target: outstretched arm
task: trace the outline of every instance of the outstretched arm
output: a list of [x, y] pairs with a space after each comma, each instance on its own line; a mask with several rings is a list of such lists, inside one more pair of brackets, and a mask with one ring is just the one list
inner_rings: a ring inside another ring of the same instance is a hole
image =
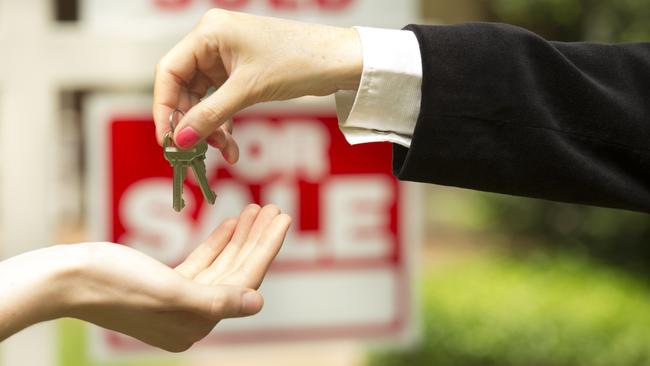
[[[237, 161], [238, 148], [230, 133], [232, 115], [247, 106], [261, 102], [344, 91], [357, 99], [349, 102], [348, 119], [341, 124], [350, 142], [394, 141], [393, 170], [399, 179], [449, 185], [514, 195], [650, 212], [650, 123], [650, 43], [606, 45], [601, 44], [551, 42], [521, 28], [496, 23], [468, 23], [450, 26], [407, 26], [401, 36], [385, 37], [383, 33], [331, 27], [214, 10], [208, 12], [195, 29], [161, 60], [156, 73], [153, 110], [159, 140], [169, 129], [167, 118], [175, 107], [188, 111], [175, 130], [176, 143], [184, 148], [203, 139], [220, 149], [229, 163]], [[210, 86], [218, 89], [212, 95], [200, 100]]]
[[422, 57], [423, 76], [421, 109], [409, 149], [394, 146], [394, 172], [401, 179], [441, 184], [552, 200], [650, 212], [650, 50], [650, 42], [625, 44], [567, 43], [548, 41], [522, 28], [496, 23], [467, 23], [451, 26], [408, 26], [418, 39]]
[[261, 208], [256, 205], [248, 205], [238, 218], [226, 220], [177, 267], [173, 269], [139, 252], [125, 246], [109, 243], [91, 243], [55, 246], [26, 253], [0, 263], [0, 341], [31, 324], [61, 317], [75, 317], [134, 337], [152, 345], [171, 351], [183, 351], [208, 334], [221, 319], [253, 315], [261, 309], [263, 301], [257, 290], [270, 264], [280, 248], [291, 220], [272, 205]]

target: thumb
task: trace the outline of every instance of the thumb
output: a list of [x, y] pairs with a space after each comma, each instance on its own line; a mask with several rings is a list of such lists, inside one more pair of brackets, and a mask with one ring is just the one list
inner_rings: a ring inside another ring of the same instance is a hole
[[202, 285], [193, 282], [187, 286], [180, 300], [182, 307], [210, 319], [218, 320], [226, 318], [243, 317], [253, 315], [259, 312], [263, 305], [263, 298], [257, 291], [242, 287], [222, 285], [212, 286]]
[[246, 88], [247, 83], [242, 72], [234, 72], [216, 91], [193, 107], [185, 115], [175, 129], [175, 134], [174, 138], [176, 145], [182, 148], [190, 148], [199, 141], [205, 139], [217, 130], [221, 125], [225, 123], [237, 112], [247, 106], [246, 103], [248, 92]]

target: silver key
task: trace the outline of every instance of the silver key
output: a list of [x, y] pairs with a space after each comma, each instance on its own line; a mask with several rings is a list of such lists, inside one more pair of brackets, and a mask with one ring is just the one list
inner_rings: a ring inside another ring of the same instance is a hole
[[[216, 195], [211, 189], [208, 182], [205, 163], [205, 153], [201, 154], [203, 155], [198, 156], [190, 162], [190, 165], [196, 178], [205, 200], [213, 205], [216, 199]], [[204, 145], [207, 151], [207, 145], [204, 141], [201, 145]]]
[[171, 163], [173, 170], [173, 207], [175, 211], [179, 212], [185, 207], [185, 203], [182, 195], [183, 193], [183, 186], [186, 174], [187, 169], [187, 165], [180, 163]]
[[174, 169], [173, 185], [173, 208], [179, 213], [185, 205], [182, 195], [183, 191], [183, 183], [186, 176], [187, 168], [191, 166], [206, 200], [211, 204], [215, 203], [216, 196], [209, 186], [207, 178], [204, 160], [207, 149], [207, 145], [204, 141], [196, 145], [191, 149], [183, 150], [176, 147], [171, 138], [171, 134], [166, 134], [163, 145], [164, 151], [164, 155]]
[[182, 157], [179, 153], [183, 150], [178, 149], [173, 142], [171, 134], [167, 134], [164, 139], [163, 150], [165, 159], [169, 162], [173, 169], [173, 209], [179, 213], [185, 206], [185, 203], [183, 197], [183, 186], [189, 162], [185, 162], [186, 159], [178, 159]]

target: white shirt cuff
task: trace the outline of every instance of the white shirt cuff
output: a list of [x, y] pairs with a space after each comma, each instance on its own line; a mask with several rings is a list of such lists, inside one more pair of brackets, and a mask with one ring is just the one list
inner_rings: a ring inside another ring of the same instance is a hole
[[422, 74], [421, 56], [418, 41], [414, 34], [409, 31], [359, 27], [355, 27], [360, 36], [363, 52], [363, 71], [358, 91], [341, 91], [336, 93], [336, 105], [340, 129], [350, 144], [387, 141], [409, 147], [420, 110]]

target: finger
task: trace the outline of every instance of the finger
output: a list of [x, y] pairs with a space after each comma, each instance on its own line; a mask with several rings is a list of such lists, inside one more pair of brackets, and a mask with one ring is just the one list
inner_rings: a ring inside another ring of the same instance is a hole
[[227, 79], [221, 87], [208, 97], [204, 99], [190, 110], [181, 121], [177, 129], [174, 137], [177, 145], [182, 148], [188, 148], [192, 146], [200, 140], [206, 138], [214, 132], [234, 114], [246, 106], [246, 96], [249, 91], [246, 88], [248, 83], [242, 73], [235, 72]]
[[[188, 113], [186, 112], [191, 108], [192, 104], [191, 100], [192, 96], [191, 95], [188, 91], [186, 87], [182, 87], [177, 105], [177, 109], [178, 109], [184, 113]], [[176, 118], [180, 119], [182, 115], [179, 116], [174, 118], [174, 122], [176, 122]]]
[[234, 286], [209, 286], [197, 284], [191, 281], [187, 281], [178, 300], [178, 307], [183, 310], [188, 310], [194, 312], [212, 320], [218, 320], [226, 318], [242, 317], [253, 315], [259, 312], [263, 305], [263, 297], [256, 291], [242, 287]]
[[212, 283], [215, 284], [221, 283], [224, 279], [228, 277], [238, 270], [241, 265], [259, 243], [259, 240], [264, 231], [269, 227], [275, 217], [280, 214], [280, 209], [274, 205], [266, 205], [260, 212], [252, 226], [243, 246], [242, 247], [230, 267], [229, 272], [223, 272], [217, 277], [213, 279]]
[[236, 268], [243, 263], [245, 259], [254, 249], [258, 245], [260, 238], [266, 229], [269, 227], [276, 216], [280, 215], [281, 211], [276, 205], [266, 205], [261, 210], [252, 226], [244, 245], [238, 254], [237, 258], [235, 260], [235, 268]]
[[228, 119], [224, 124], [224, 128], [228, 133], [232, 134], [233, 130], [233, 125], [234, 123], [232, 118], [230, 119]]
[[200, 102], [200, 98], [197, 94], [189, 93], [189, 97], [190, 105], [188, 109], [188, 110]]
[[237, 219], [233, 218], [226, 220], [219, 225], [202, 244], [201, 244], [179, 265], [174, 269], [184, 277], [192, 279], [205, 269], [211, 265], [214, 260], [227, 244], [230, 240], [235, 230], [237, 223]]
[[189, 98], [189, 105], [186, 111], [197, 105], [206, 94], [208, 90], [211, 86], [217, 87], [223, 84], [223, 81], [219, 81], [215, 84], [213, 84], [210, 78], [209, 78], [203, 73], [199, 71], [190, 84], [187, 89]]
[[[257, 217], [261, 210], [260, 206], [256, 204], [249, 204], [243, 209], [237, 224], [235, 231], [233, 235], [230, 243], [227, 249], [231, 249], [232, 253], [239, 252], [243, 244], [247, 238], [250, 231]], [[221, 257], [218, 259], [227, 259]]]
[[255, 248], [248, 256], [239, 268], [229, 276], [223, 279], [219, 284], [241, 286], [258, 289], [271, 263], [279, 251], [283, 242], [291, 222], [291, 218], [285, 214], [280, 214], [274, 218], [271, 224], [265, 231], [260, 238], [259, 243]]
[[249, 204], [242, 212], [239, 217], [237, 225], [228, 245], [224, 248], [220, 254], [209, 267], [196, 276], [195, 281], [202, 284], [210, 284], [220, 275], [231, 270], [234, 260], [239, 252], [260, 210], [260, 206], [253, 204]]
[[193, 49], [194, 45], [191, 37], [187, 37], [182, 40], [163, 57], [157, 67], [154, 83], [154, 97], [152, 111], [155, 123], [158, 142], [162, 144], [164, 134], [169, 130], [168, 119], [171, 112], [176, 109], [181, 95], [182, 87], [192, 80], [196, 71], [196, 61]]
[[225, 148], [221, 151], [224, 158], [230, 165], [234, 164], [238, 161], [239, 155], [239, 147], [237, 143], [233, 137], [230, 133], [226, 132], [226, 144]]
[[232, 118], [230, 118], [219, 128], [208, 137], [206, 141], [214, 147], [218, 149], [225, 147], [226, 141], [226, 132], [232, 135], [233, 123]]
[[176, 105], [180, 96], [182, 86], [177, 78], [168, 73], [157, 72], [156, 77], [154, 93], [153, 114], [156, 131], [156, 136], [158, 143], [162, 145], [164, 136], [170, 129], [168, 121], [169, 115], [176, 109]]
[[237, 143], [233, 137], [230, 133], [226, 131], [225, 126], [220, 126], [207, 140], [208, 144], [220, 150], [223, 157], [229, 164], [234, 164], [238, 161], [239, 155], [239, 148]]
[[189, 93], [194, 97], [197, 102], [204, 97], [210, 87], [214, 87], [217, 88], [221, 86], [225, 80], [225, 78], [221, 80], [215, 80], [214, 82], [203, 73], [199, 71], [195, 76], [191, 83], [189, 84], [188, 89]]

